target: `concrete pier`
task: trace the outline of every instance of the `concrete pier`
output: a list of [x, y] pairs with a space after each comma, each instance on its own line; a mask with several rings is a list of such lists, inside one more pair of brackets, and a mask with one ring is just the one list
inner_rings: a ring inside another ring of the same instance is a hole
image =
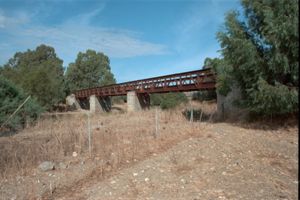
[[138, 94], [134, 91], [129, 91], [127, 94], [127, 111], [129, 112], [133, 111], [137, 111], [141, 110], [145, 108], [149, 108], [150, 104], [150, 98], [149, 94]]
[[109, 97], [96, 97], [95, 95], [91, 95], [93, 96], [90, 96], [89, 101], [90, 112], [97, 113], [105, 112], [109, 112], [111, 109], [111, 98]]
[[80, 110], [81, 108], [80, 104], [77, 100], [74, 94], [72, 94], [66, 97], [66, 105], [72, 107], [74, 108], [72, 109], [75, 109]]
[[89, 97], [89, 102], [90, 112], [96, 113], [98, 112], [102, 112], [102, 109], [97, 97], [94, 95], [93, 95]]
[[[88, 98], [81, 98], [80, 100], [76, 99], [75, 95], [74, 94], [70, 95], [66, 98], [66, 104], [73, 107], [75, 109], [79, 110], [83, 109], [88, 110], [93, 113], [99, 113], [108, 112], [111, 110], [112, 104], [111, 97], [107, 96], [103, 97], [98, 97], [94, 95], [93, 95]], [[127, 111], [138, 111], [144, 109], [150, 108], [150, 98], [149, 94], [145, 93], [143, 93], [139, 94], [134, 91], [129, 91], [127, 94]]]

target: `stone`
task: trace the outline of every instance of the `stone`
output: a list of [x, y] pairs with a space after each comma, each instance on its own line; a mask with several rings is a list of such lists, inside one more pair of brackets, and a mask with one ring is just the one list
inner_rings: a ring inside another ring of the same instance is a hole
[[77, 155], [77, 152], [73, 152], [72, 155], [73, 157], [77, 157], [78, 153]]
[[139, 174], [137, 173], [133, 173], [133, 176], [137, 176]]
[[76, 99], [75, 95], [74, 94], [70, 94], [72, 95], [67, 96], [66, 101], [66, 105], [74, 108], [80, 110], [81, 108], [81, 107], [79, 103]]
[[53, 162], [49, 161], [44, 161], [46, 162], [41, 163], [38, 167], [40, 170], [45, 172], [46, 171], [54, 170], [55, 168], [55, 164]]
[[59, 162], [57, 166], [57, 168], [62, 169], [66, 169], [68, 167], [65, 163], [61, 162]]

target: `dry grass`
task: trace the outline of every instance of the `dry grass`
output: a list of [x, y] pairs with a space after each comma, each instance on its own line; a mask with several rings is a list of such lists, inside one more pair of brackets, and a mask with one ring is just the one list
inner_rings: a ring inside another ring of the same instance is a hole
[[0, 138], [0, 163], [1, 176], [14, 175], [16, 174], [23, 175], [27, 174], [32, 167], [36, 167], [41, 162], [47, 160], [57, 160], [61, 159], [65, 156], [71, 155], [73, 151], [77, 151], [85, 144], [83, 130], [84, 123], [82, 117], [75, 116], [71, 118], [69, 117], [62, 119], [45, 119], [40, 121], [38, 126], [30, 128], [12, 137], [6, 137]]
[[54, 117], [40, 120], [38, 124], [34, 127], [29, 128], [14, 136], [0, 138], [0, 177], [3, 178], [11, 176], [30, 174], [31, 170], [36, 168], [38, 164], [46, 160], [55, 161], [65, 160], [72, 156], [74, 151], [83, 156], [98, 160], [105, 164], [105, 167], [116, 168], [125, 163], [131, 162], [149, 155], [155, 152], [163, 151], [178, 142], [202, 131], [204, 126], [199, 123], [191, 123], [186, 120], [182, 114], [182, 109], [170, 111], [159, 111], [159, 137], [155, 139], [155, 110], [150, 110], [133, 113], [118, 114], [92, 115], [90, 118], [92, 140], [92, 147], [91, 156], [89, 153], [87, 114], [67, 115], [61, 115]]

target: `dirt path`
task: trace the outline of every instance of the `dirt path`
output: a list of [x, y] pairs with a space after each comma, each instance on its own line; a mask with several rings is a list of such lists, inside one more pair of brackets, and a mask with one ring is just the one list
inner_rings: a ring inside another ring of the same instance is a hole
[[191, 138], [180, 143], [163, 153], [150, 157], [146, 160], [140, 162], [129, 168], [118, 171], [111, 177], [101, 181], [97, 180], [78, 186], [74, 190], [57, 195], [56, 199], [66, 200], [81, 199], [97, 200], [104, 199], [189, 199], [193, 200], [200, 199], [268, 199], [272, 200], [277, 199], [298, 199], [298, 128], [291, 128], [287, 130], [280, 130], [270, 131], [247, 129], [220, 122], [219, 124], [207, 124], [205, 133], [200, 133], [195, 137]]

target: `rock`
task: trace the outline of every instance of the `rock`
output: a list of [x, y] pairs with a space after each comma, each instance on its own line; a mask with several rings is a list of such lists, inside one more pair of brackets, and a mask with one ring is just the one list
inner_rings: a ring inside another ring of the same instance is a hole
[[133, 173], [133, 176], [137, 176], [139, 174], [137, 173]]
[[9, 199], [11, 200], [16, 200], [18, 198], [15, 196], [11, 198]]
[[77, 157], [78, 153], [77, 155], [77, 152], [73, 152], [72, 155], [73, 157]]
[[57, 164], [59, 165], [57, 167], [60, 169], [66, 169], [68, 167], [65, 163], [61, 162]]
[[45, 172], [46, 171], [54, 170], [55, 168], [55, 164], [53, 162], [49, 161], [44, 161], [46, 162], [41, 163], [38, 167], [40, 170]]
[[97, 161], [100, 160], [100, 157], [95, 157], [96, 162]]
[[150, 179], [149, 178], [145, 178], [145, 182], [148, 182]]

